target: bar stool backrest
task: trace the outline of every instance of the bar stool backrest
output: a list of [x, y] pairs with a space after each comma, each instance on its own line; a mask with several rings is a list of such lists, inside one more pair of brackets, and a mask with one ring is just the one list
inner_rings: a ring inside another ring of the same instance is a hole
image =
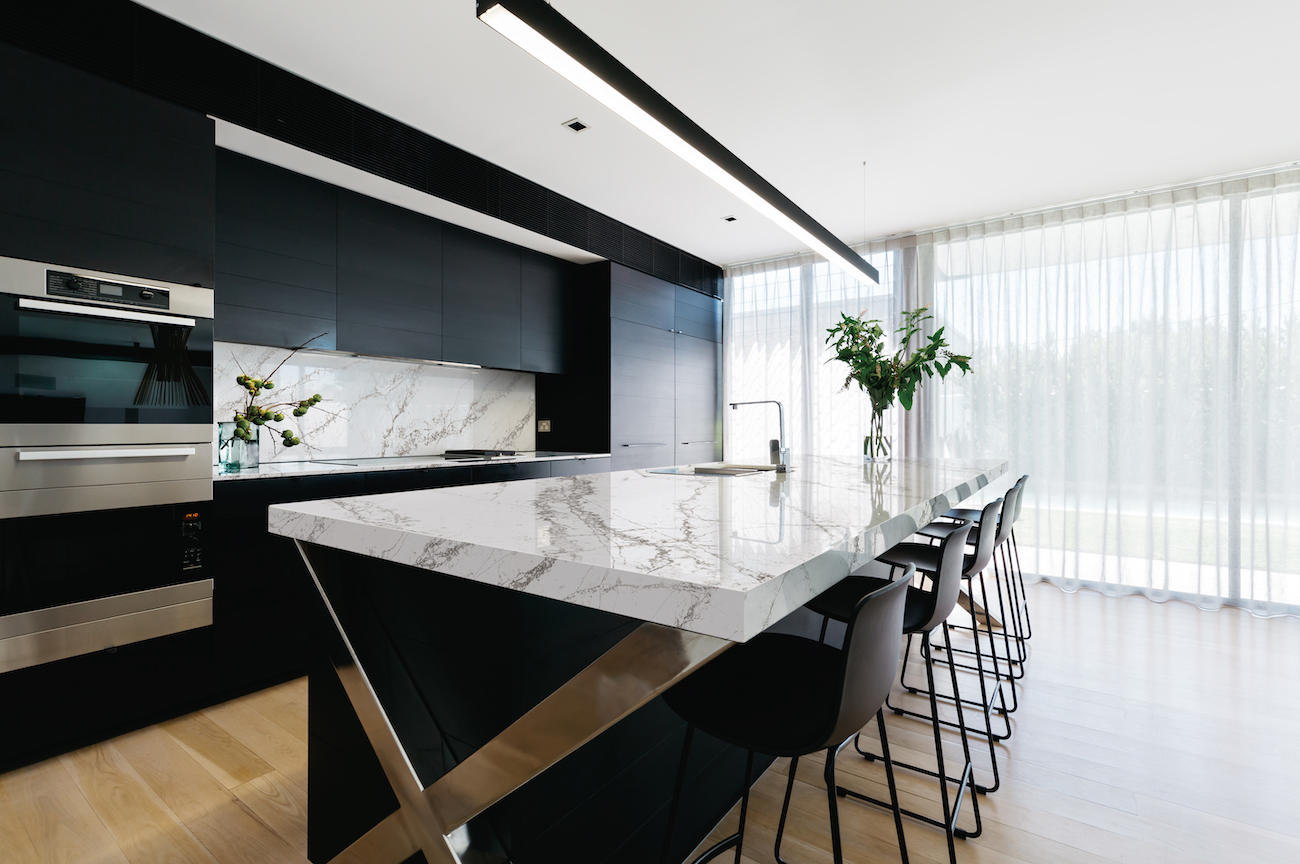
[[980, 523], [981, 529], [973, 556], [963, 575], [965, 578], [973, 577], [985, 569], [991, 561], [997, 532], [988, 528], [997, 525], [998, 515], [1002, 508], [1004, 499], [1000, 498], [984, 507], [981, 514]]
[[956, 604], [960, 594], [966, 543], [973, 524], [968, 521], [962, 521], [957, 528], [940, 542], [938, 573], [931, 574], [933, 584], [932, 591], [926, 592], [930, 605], [925, 621], [916, 632], [929, 632], [948, 618]]
[[1024, 488], [1030, 475], [1025, 474], [1019, 480], [1017, 485], [1021, 487], [1021, 492], [1016, 501], [1016, 505], [1012, 519], [1012, 526], [1019, 521], [1022, 506], [1024, 498]]
[[1017, 482], [1005, 495], [1001, 514], [998, 520], [994, 546], [999, 546], [1007, 540], [1010, 536], [1023, 489], [1023, 482]]
[[865, 596], [857, 604], [844, 636], [842, 651], [839, 705], [831, 731], [821, 746], [826, 747], [838, 746], [863, 728], [880, 709], [889, 693], [898, 669], [907, 589], [915, 572], [915, 565], [909, 565], [904, 577]]

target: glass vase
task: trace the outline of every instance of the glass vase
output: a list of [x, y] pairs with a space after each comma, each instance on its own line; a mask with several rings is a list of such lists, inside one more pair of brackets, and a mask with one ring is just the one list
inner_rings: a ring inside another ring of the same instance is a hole
[[261, 426], [251, 425], [249, 430], [253, 433], [251, 442], [235, 436], [236, 422], [219, 422], [218, 427], [218, 457], [220, 472], [225, 473], [233, 473], [245, 470], [258, 468], [260, 461], [260, 438]]
[[890, 461], [891, 457], [891, 441], [884, 431], [883, 416], [883, 411], [873, 411], [869, 432], [864, 438], [864, 462]]

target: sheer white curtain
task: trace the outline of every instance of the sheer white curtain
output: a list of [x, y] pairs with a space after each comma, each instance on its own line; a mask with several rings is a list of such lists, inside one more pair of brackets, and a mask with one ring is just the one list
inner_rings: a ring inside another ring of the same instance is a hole
[[[1297, 242], [1300, 238], [1300, 173], [1290, 171], [1127, 198], [916, 236], [876, 255], [895, 266], [880, 316], [927, 301], [955, 347], [974, 356], [975, 375], [925, 384], [920, 412], [910, 419], [907, 452], [917, 455], [1007, 455], [1014, 475], [1031, 475], [1018, 536], [1025, 570], [1068, 587], [1085, 585], [1116, 593], [1139, 591], [1160, 600], [1178, 596], [1209, 607], [1228, 602], [1262, 614], [1300, 614], [1300, 417], [1300, 351], [1296, 351]], [[771, 318], [758, 327], [764, 294], [755, 290], [772, 263], [728, 271], [726, 391], [730, 400], [756, 386], [749, 364], [764, 359], [774, 375], [787, 355], [811, 366], [824, 359], [806, 334]], [[865, 418], [865, 396], [813, 394], [811, 417], [801, 417], [805, 446], [846, 452], [851, 441], [840, 429]], [[844, 311], [858, 312], [858, 298], [844, 298]], [[857, 401], [856, 411], [834, 403], [837, 398]]]
[[[843, 391], [846, 367], [839, 363], [827, 364], [826, 335], [844, 311], [853, 316], [862, 312], [891, 323], [898, 315], [900, 287], [894, 252], [882, 250], [865, 256], [880, 272], [881, 288], [869, 288], [833, 269], [820, 256], [806, 255], [730, 268], [727, 272], [724, 308], [724, 389], [726, 402], [774, 399], [783, 403], [786, 413], [787, 444], [793, 451], [860, 455], [870, 416], [869, 402], [857, 390]], [[744, 406], [735, 410], [724, 408], [725, 458], [734, 461], [768, 461], [768, 440], [777, 437], [777, 412], [773, 406]]]

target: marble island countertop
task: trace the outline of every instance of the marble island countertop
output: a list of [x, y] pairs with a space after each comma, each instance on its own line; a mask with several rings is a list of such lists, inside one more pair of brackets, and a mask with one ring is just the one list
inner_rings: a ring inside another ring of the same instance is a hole
[[220, 481], [299, 477], [304, 476], [452, 467], [600, 458], [608, 458], [610, 453], [595, 453], [556, 451], [519, 451], [515, 456], [473, 459], [453, 459], [440, 455], [364, 458], [352, 459], [343, 457], [311, 461], [262, 463], [258, 468], [225, 474], [219, 466], [213, 467], [213, 480]]
[[632, 471], [518, 481], [286, 504], [269, 508], [269, 531], [291, 538], [737, 641], [752, 638], [863, 564], [1003, 474], [1008, 464], [1000, 460], [901, 460], [863, 465], [860, 459], [801, 456], [790, 474], [727, 476], [674, 475]]

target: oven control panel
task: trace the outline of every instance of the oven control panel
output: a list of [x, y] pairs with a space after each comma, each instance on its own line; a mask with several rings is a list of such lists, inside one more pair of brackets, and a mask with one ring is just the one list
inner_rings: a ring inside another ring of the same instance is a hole
[[201, 512], [194, 510], [181, 513], [181, 570], [188, 570], [200, 569], [203, 565], [203, 554]]
[[97, 301], [163, 310], [170, 309], [170, 293], [168, 289], [128, 283], [107, 281], [63, 271], [46, 270], [46, 295]]

